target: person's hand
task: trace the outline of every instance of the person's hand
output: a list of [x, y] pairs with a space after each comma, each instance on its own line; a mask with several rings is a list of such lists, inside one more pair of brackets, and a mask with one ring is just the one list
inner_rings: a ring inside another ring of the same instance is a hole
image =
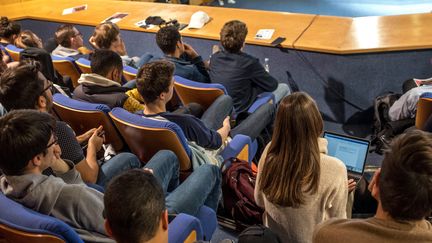
[[355, 190], [356, 186], [356, 183], [354, 179], [349, 179], [348, 182], [348, 192], [350, 193]]
[[79, 141], [77, 142], [81, 144], [84, 142], [88, 140], [93, 134], [96, 129], [97, 128], [93, 128], [89, 130], [83, 134], [80, 135], [75, 138]]
[[151, 174], [154, 174], [152, 169], [148, 168], [143, 168], [144, 171]]
[[57, 144], [54, 145], [53, 158], [51, 165], [50, 166], [53, 171], [57, 174], [61, 174], [65, 173], [70, 169], [68, 164], [61, 158], [61, 149], [59, 145]]
[[377, 195], [377, 191], [374, 190], [374, 189], [378, 181], [378, 178], [380, 174], [380, 169], [381, 171], [380, 167], [377, 171], [375, 171], [374, 175], [371, 181], [369, 182], [368, 189], [371, 193], [371, 194], [375, 199]]
[[230, 117], [228, 116], [224, 119], [223, 123], [223, 127], [225, 127], [229, 129], [227, 130], [231, 130]]
[[105, 139], [105, 135], [101, 135], [103, 132], [103, 127], [101, 126], [99, 126], [93, 133], [88, 142], [88, 147], [91, 148], [95, 149], [96, 152], [100, 150], [102, 147], [103, 143]]
[[193, 47], [186, 43], [183, 43], [184, 48], [184, 52], [189, 56], [189, 58], [193, 59], [199, 56], [197, 52], [193, 49]]

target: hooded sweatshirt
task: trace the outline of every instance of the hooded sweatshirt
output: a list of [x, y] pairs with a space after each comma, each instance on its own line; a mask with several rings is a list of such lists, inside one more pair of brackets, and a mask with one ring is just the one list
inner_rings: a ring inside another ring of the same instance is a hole
[[0, 176], [0, 188], [5, 195], [15, 201], [31, 209], [43, 214], [52, 216], [66, 223], [70, 226], [79, 234], [80, 238], [87, 242], [115, 242], [107, 236], [104, 227], [104, 220], [102, 215], [104, 207], [103, 200], [103, 194], [85, 185], [81, 178], [79, 173], [75, 168], [72, 162], [64, 160], [72, 169], [65, 173], [57, 175], [59, 177], [48, 176], [41, 174], [28, 174], [17, 176]]
[[[92, 73], [90, 74], [82, 74], [78, 82], [80, 85], [75, 88], [73, 97], [74, 99], [92, 103], [100, 103], [105, 104], [111, 108], [117, 107], [121, 107], [127, 110], [132, 113], [139, 111], [144, 109], [144, 105], [142, 104], [134, 97], [132, 92], [128, 92], [130, 89], [126, 87], [122, 87], [120, 83], [114, 81], [97, 74]], [[138, 92], [134, 92], [134, 94], [138, 94]]]

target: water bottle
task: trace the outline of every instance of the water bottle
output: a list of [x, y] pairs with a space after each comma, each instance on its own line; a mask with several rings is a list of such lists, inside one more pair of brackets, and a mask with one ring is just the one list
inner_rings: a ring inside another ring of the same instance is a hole
[[269, 58], [265, 58], [264, 61], [264, 67], [267, 72], [269, 72]]

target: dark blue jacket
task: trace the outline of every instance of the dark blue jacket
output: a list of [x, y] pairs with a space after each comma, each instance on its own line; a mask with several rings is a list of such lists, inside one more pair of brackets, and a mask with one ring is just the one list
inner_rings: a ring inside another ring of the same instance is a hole
[[223, 50], [212, 55], [210, 62], [210, 68], [209, 72], [212, 83], [220, 83], [225, 87], [228, 93], [233, 99], [233, 104], [237, 113], [245, 112], [253, 103], [259, 94], [263, 92], [271, 92], [277, 89], [278, 83], [279, 82], [266, 71], [259, 61], [259, 59], [242, 52], [236, 53], [230, 53]]

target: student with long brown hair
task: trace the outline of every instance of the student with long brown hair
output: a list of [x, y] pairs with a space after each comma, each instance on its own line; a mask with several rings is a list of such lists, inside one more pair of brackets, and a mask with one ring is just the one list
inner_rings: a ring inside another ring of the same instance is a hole
[[327, 141], [319, 136], [323, 133], [323, 122], [315, 101], [308, 94], [301, 92], [297, 92], [282, 99], [278, 108], [272, 140], [265, 149], [259, 162], [255, 193], [256, 203], [265, 209], [264, 224], [277, 233], [284, 242], [311, 242], [315, 225], [329, 218], [335, 217], [346, 218], [346, 210], [348, 191], [347, 172], [345, 166], [340, 160], [327, 155]]

